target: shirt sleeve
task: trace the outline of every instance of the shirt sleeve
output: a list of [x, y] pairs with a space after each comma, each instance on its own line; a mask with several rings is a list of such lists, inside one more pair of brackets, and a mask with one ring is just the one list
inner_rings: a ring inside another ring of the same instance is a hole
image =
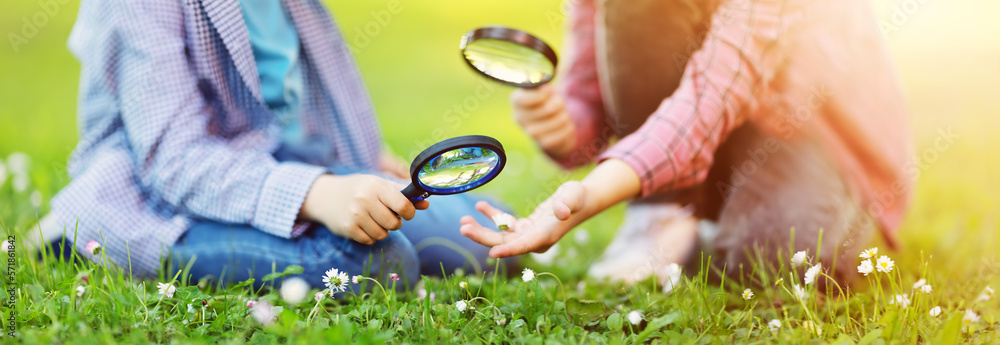
[[87, 61], [85, 56], [101, 56], [81, 54], [82, 64], [107, 64], [115, 91], [128, 143], [134, 155], [139, 183], [158, 198], [189, 215], [229, 223], [248, 224], [267, 233], [287, 238], [292, 236], [298, 213], [308, 191], [317, 177], [326, 172], [326, 168], [299, 163], [275, 161], [269, 150], [270, 142], [260, 133], [245, 133], [223, 139], [212, 119], [213, 108], [209, 106], [187, 54], [183, 12], [165, 6], [181, 6], [177, 2], [118, 0], [111, 30], [118, 39], [108, 39], [108, 45], [121, 45], [114, 49], [91, 43], [85, 49], [116, 51], [118, 56], [102, 57], [116, 62]]
[[712, 25], [701, 48], [694, 53], [687, 64], [680, 85], [673, 95], [666, 99], [638, 130], [624, 138], [599, 156], [598, 161], [614, 158], [623, 160], [637, 172], [642, 183], [641, 197], [657, 192], [690, 186], [704, 181], [713, 162], [713, 155], [723, 140], [746, 120], [744, 116], [756, 107], [764, 49], [771, 44], [778, 20], [776, 5], [748, 0], [735, 0], [722, 3], [713, 18]]
[[550, 157], [565, 168], [571, 168], [590, 163], [605, 146], [611, 137], [601, 137], [602, 133], [609, 134], [603, 121], [605, 113], [596, 66], [595, 35], [596, 6], [593, 0], [579, 0], [570, 10], [566, 55], [563, 64], [565, 71], [559, 90], [566, 102], [566, 108], [576, 128], [576, 143], [570, 153], [562, 157]]

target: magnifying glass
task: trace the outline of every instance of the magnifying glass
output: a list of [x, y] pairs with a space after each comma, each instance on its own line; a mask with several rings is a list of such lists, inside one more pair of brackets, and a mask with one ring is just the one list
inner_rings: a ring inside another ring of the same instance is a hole
[[505, 166], [506, 160], [505, 152], [498, 140], [487, 136], [471, 135], [448, 139], [435, 144], [424, 150], [415, 158], [410, 167], [411, 183], [401, 191], [412, 202], [422, 201], [431, 195], [444, 195], [462, 193], [480, 187], [495, 178]]
[[549, 82], [554, 76], [557, 63], [557, 56], [550, 46], [540, 39], [524, 31], [498, 26], [491, 26], [474, 29], [463, 36], [460, 46], [465, 61], [475, 70], [491, 79], [505, 84], [523, 88], [534, 88]]

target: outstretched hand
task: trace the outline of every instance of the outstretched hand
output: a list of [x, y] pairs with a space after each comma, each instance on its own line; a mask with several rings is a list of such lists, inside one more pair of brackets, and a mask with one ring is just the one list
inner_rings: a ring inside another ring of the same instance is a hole
[[[517, 219], [506, 231], [498, 231], [481, 225], [472, 216], [466, 216], [461, 219], [461, 234], [479, 243], [492, 248], [489, 253], [490, 257], [499, 258], [520, 255], [532, 252], [545, 252], [570, 230], [587, 217], [580, 214], [585, 205], [586, 190], [583, 184], [578, 181], [570, 181], [565, 183], [548, 199], [538, 206], [529, 217]], [[482, 201], [476, 204], [476, 209], [488, 217], [492, 218], [505, 213], [486, 202]]]

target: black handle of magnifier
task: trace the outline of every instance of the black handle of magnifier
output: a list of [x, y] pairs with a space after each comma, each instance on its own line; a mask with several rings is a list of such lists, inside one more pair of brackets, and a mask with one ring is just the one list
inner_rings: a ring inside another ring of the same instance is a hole
[[405, 196], [412, 202], [416, 202], [424, 200], [427, 196], [428, 193], [420, 188], [411, 183], [400, 192]]

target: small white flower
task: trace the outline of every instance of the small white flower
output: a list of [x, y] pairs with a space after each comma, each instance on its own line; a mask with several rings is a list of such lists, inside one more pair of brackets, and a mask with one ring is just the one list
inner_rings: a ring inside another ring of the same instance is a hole
[[929, 294], [931, 293], [933, 289], [931, 285], [927, 284], [920, 287], [920, 291], [924, 293]]
[[941, 307], [939, 306], [935, 306], [934, 308], [930, 309], [929, 314], [932, 317], [936, 317], [940, 315], [941, 311]]
[[88, 253], [91, 253], [92, 255], [96, 255], [101, 252], [102, 247], [98, 242], [91, 240], [86, 244], [85, 249]]
[[335, 292], [345, 291], [347, 287], [348, 280], [348, 276], [346, 272], [342, 272], [335, 268], [331, 268], [330, 270], [326, 271], [322, 281], [323, 281], [328, 289], [331, 290], [331, 296]]
[[917, 289], [919, 289], [925, 285], [926, 285], [926, 279], [924, 279], [922, 278], [913, 284], [912, 288], [916, 290]]
[[797, 284], [793, 284], [793, 294], [795, 298], [801, 301], [805, 299], [809, 296], [808, 295], [807, 291], [801, 286]]
[[679, 286], [682, 280], [682, 268], [676, 263], [672, 263], [667, 265], [665, 269], [666, 278], [663, 289], [663, 293], [669, 293]]
[[318, 302], [324, 299], [325, 295], [322, 291], [317, 291], [314, 295], [314, 300]]
[[973, 310], [969, 309], [967, 309], [964, 314], [963, 321], [964, 323], [969, 324], [977, 322], [980, 318], [978, 314], [976, 314]]
[[499, 326], [503, 326], [507, 323], [507, 319], [505, 318], [500, 318], [496, 319], [496, 324]]
[[629, 321], [632, 325], [638, 325], [642, 322], [643, 318], [643, 316], [640, 311], [634, 310], [627, 315], [627, 317]]
[[276, 314], [271, 304], [266, 301], [260, 301], [252, 305], [251, 309], [251, 313], [255, 320], [259, 323], [264, 326], [268, 326], [276, 321]]
[[587, 230], [582, 228], [577, 228], [579, 229], [574, 230], [574, 239], [577, 244], [583, 245], [589, 242], [589, 234]]
[[877, 247], [873, 247], [869, 249], [862, 252], [859, 256], [861, 258], [866, 259], [875, 258], [878, 252], [878, 248]]
[[392, 273], [389, 275], [389, 279], [392, 281], [396, 281], [400, 280], [400, 275], [399, 277], [398, 273]]
[[529, 282], [535, 279], [535, 272], [528, 268], [524, 268], [522, 272], [522, 280], [525, 282]]
[[797, 251], [792, 257], [792, 263], [797, 266], [801, 265], [805, 262], [806, 258], [806, 252], [804, 251]]
[[857, 268], [859, 273], [861, 273], [865, 275], [866, 276], [874, 271], [874, 267], [872, 264], [871, 260], [866, 260], [861, 262], [861, 263]]
[[455, 303], [456, 309], [460, 312], [465, 312], [468, 306], [467, 302], [464, 300], [460, 300]]
[[506, 231], [512, 226], [513, 226], [517, 219], [512, 215], [506, 213], [502, 213], [493, 216], [492, 219], [497, 226], [499, 230]]
[[293, 305], [302, 302], [305, 298], [310, 288], [308, 283], [304, 280], [298, 277], [294, 277], [284, 281], [280, 289], [280, 297], [286, 302]]
[[805, 272], [804, 276], [805, 284], [809, 285], [815, 282], [817, 275], [821, 272], [822, 268], [822, 263], [818, 263], [811, 267]]
[[771, 332], [775, 332], [779, 330], [781, 328], [782, 324], [780, 320], [778, 319], [772, 319], [768, 324], [769, 329]]
[[14, 247], [14, 243], [7, 240], [4, 240], [0, 246], [0, 250], [1, 250], [6, 253], [13, 249]]
[[909, 298], [908, 294], [898, 294], [894, 296], [894, 298], [889, 301], [889, 304], [894, 304], [899, 306], [902, 308], [907, 308], [910, 304], [911, 302]]
[[362, 281], [363, 277], [360, 275], [356, 275], [351, 278], [351, 282], [354, 284], [358, 284]]
[[42, 202], [42, 196], [40, 192], [39, 191], [35, 191], [29, 196], [29, 200], [33, 207], [36, 208], [40, 207]]
[[468, 285], [467, 282], [463, 281], [459, 283], [460, 288], [465, 289], [466, 289]]
[[876, 269], [880, 272], [886, 273], [890, 273], [894, 267], [894, 263], [888, 256], [882, 255], [877, 261], [876, 265]]
[[76, 288], [77, 293], [77, 297], [82, 297], [82, 296], [86, 290], [86, 287], [82, 286], [83, 285], [78, 285]]
[[162, 283], [157, 283], [158, 289], [159, 294], [160, 294], [168, 298], [172, 298], [176, 290], [176, 289], [172, 284]]
[[988, 286], [987, 285], [979, 296], [978, 295], [977, 301], [989, 301], [991, 298], [994, 292], [994, 290]]
[[749, 300], [753, 298], [754, 294], [751, 289], [748, 288], [744, 290], [742, 296], [744, 300]]
[[246, 306], [248, 308], [252, 308], [255, 304], [256, 302], [252, 300], [248, 300], [250, 301], [247, 301]]
[[994, 290], [988, 286], [986, 286], [982, 292], [988, 294], [992, 296], [994, 294]]
[[192, 314], [196, 312], [196, 311], [193, 306], [194, 305], [190, 304], [191, 303], [187, 304], [187, 313]]

